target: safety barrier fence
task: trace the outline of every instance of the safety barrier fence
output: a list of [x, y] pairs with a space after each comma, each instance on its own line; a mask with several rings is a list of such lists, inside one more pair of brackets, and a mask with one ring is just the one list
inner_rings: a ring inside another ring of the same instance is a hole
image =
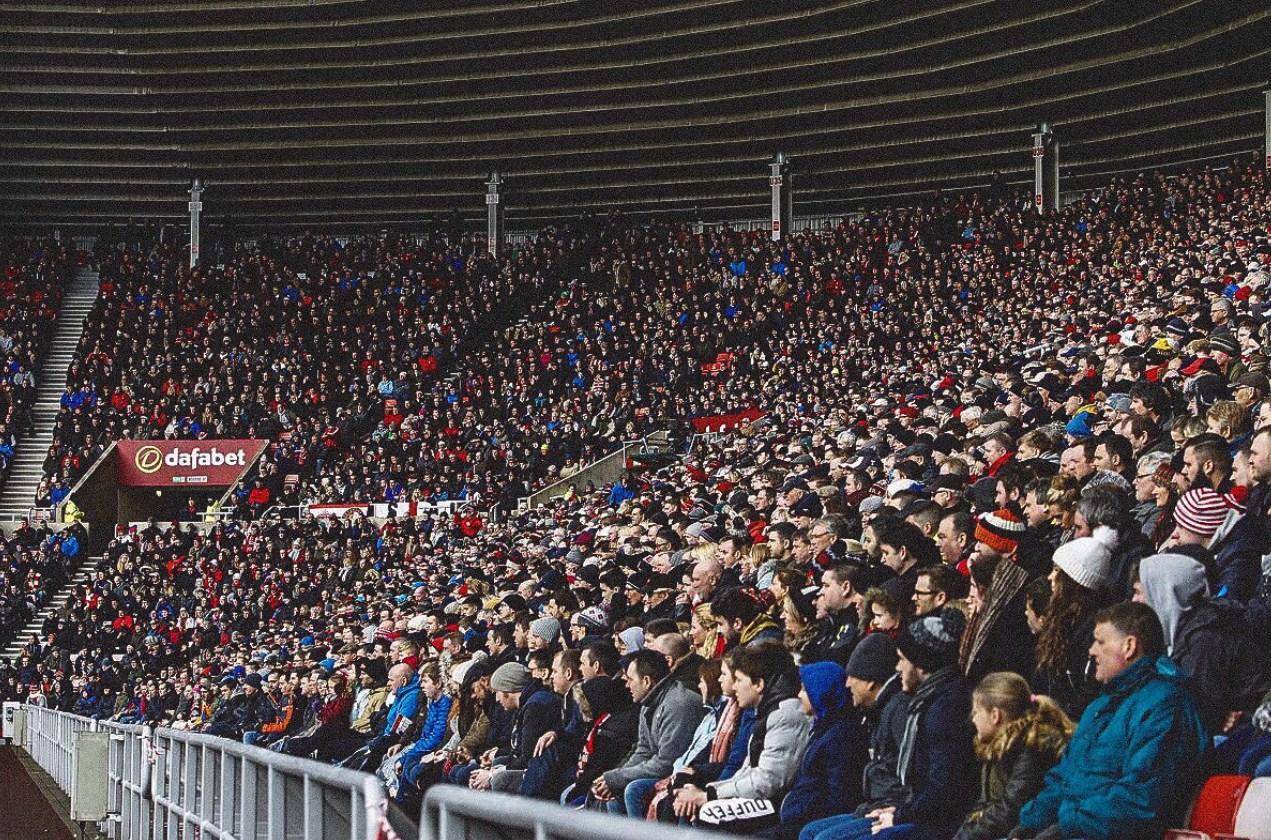
[[382, 786], [374, 776], [198, 733], [98, 721], [42, 707], [26, 706], [23, 744], [36, 763], [68, 794], [85, 779], [76, 780], [74, 751], [79, 732], [103, 732], [110, 736], [105, 773], [108, 817], [102, 823], [112, 840], [188, 840], [195, 838], [226, 840], [377, 840], [388, 823], [388, 805]]
[[[634, 830], [644, 840], [701, 840], [700, 831], [618, 817], [595, 811], [570, 810], [552, 802], [445, 785], [433, 786], [424, 799], [418, 831], [405, 823], [400, 811], [391, 812], [382, 785], [375, 776], [203, 734], [101, 721], [38, 706], [17, 706], [16, 731], [6, 730], [71, 799], [74, 816], [77, 785], [91, 787], [105, 779], [105, 817], [99, 823], [110, 840], [382, 840], [601, 840], [630, 840]], [[109, 737], [104, 769], [76, 757], [76, 742], [81, 733]], [[711, 833], [718, 840], [729, 840], [729, 835]]]
[[613, 816], [598, 811], [566, 809], [552, 802], [450, 786], [437, 786], [430, 789], [425, 797], [420, 820], [420, 840], [575, 840], [665, 840], [701, 840], [705, 836], [718, 840], [730, 840], [734, 835], [713, 831], [706, 836], [702, 830]]

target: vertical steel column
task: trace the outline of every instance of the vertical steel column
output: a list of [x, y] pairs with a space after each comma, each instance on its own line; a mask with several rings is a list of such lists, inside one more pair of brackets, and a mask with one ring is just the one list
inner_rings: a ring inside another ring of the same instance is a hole
[[1264, 130], [1265, 153], [1264, 164], [1266, 168], [1271, 169], [1271, 88], [1263, 92], [1264, 98], [1264, 117], [1265, 121]]
[[773, 241], [780, 241], [787, 234], [792, 223], [793, 193], [789, 158], [784, 153], [778, 152], [770, 164], [771, 212], [771, 236]]
[[501, 248], [503, 232], [503, 207], [501, 200], [500, 187], [503, 181], [498, 171], [493, 171], [487, 183], [486, 203], [487, 207], [487, 249], [489, 254], [494, 257], [498, 257]]
[[1033, 205], [1040, 212], [1059, 209], [1059, 141], [1047, 123], [1042, 123], [1033, 135], [1032, 153], [1034, 162], [1034, 178]]
[[190, 232], [189, 261], [191, 269], [197, 267], [200, 257], [200, 215], [202, 208], [201, 196], [203, 191], [203, 186], [200, 178], [195, 178], [189, 192], [191, 199], [188, 205], [190, 216]]

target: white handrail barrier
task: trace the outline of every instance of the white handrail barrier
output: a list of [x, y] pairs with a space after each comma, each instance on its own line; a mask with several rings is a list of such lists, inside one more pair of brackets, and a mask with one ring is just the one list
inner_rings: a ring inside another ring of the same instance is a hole
[[[498, 838], [502, 840], [630, 840], [634, 836], [647, 840], [702, 840], [704, 831], [608, 814], [597, 811], [565, 808], [553, 802], [447, 785], [430, 787], [423, 803], [420, 822], [420, 840], [468, 840], [472, 838]], [[730, 840], [734, 835], [712, 831], [709, 836], [718, 840]]]
[[389, 808], [382, 785], [374, 776], [203, 734], [94, 720], [56, 710], [26, 705], [25, 747], [35, 761], [68, 796], [71, 790], [75, 734], [82, 731], [110, 732], [107, 808], [112, 815], [105, 828], [112, 840], [150, 840], [160, 838], [209, 838], [217, 840], [296, 838], [319, 840], [377, 840]]

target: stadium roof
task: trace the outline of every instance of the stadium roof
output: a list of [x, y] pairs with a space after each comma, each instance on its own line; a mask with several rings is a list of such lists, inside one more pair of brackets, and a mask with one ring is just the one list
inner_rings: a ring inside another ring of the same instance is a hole
[[1265, 0], [1019, 3], [1000, 0], [780, 0], [538, 0], [531, 2], [408, 0], [195, 0], [159, 3], [48, 1], [0, 4], [1, 148], [0, 223], [72, 224], [184, 215], [188, 184], [196, 174], [206, 181], [205, 218], [254, 226], [316, 226], [405, 223], [458, 209], [471, 218], [484, 214], [483, 181], [492, 168], [507, 173], [509, 227], [531, 227], [585, 208], [693, 212], [708, 220], [763, 217], [768, 203], [766, 163], [780, 150], [795, 160], [796, 215], [828, 213], [935, 187], [985, 183], [996, 169], [1014, 182], [1030, 177], [1029, 132], [1042, 120], [1056, 127], [1067, 183], [1110, 172], [1226, 156], [1261, 146], [1271, 9]]

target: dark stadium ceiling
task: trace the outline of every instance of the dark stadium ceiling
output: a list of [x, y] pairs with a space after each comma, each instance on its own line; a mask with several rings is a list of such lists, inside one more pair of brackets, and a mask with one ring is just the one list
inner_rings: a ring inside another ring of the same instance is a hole
[[336, 228], [413, 222], [457, 208], [474, 221], [484, 214], [483, 181], [492, 168], [507, 173], [508, 228], [531, 228], [586, 208], [699, 214], [705, 220], [761, 218], [768, 205], [766, 162], [779, 150], [795, 159], [796, 215], [834, 213], [932, 188], [986, 183], [996, 170], [1015, 182], [1031, 177], [1030, 129], [1047, 120], [1058, 132], [1065, 183], [1085, 183], [1106, 173], [1229, 156], [1260, 147], [1271, 30], [1271, 2], [1239, 0], [1054, 0], [1045, 4], [1002, 0], [539, 0], [532, 2], [405, 0], [366, 2], [327, 0], [196, 0], [158, 3], [0, 0], [0, 223], [85, 225], [184, 215], [188, 184], [196, 174], [206, 182], [204, 219], [237, 225]]

